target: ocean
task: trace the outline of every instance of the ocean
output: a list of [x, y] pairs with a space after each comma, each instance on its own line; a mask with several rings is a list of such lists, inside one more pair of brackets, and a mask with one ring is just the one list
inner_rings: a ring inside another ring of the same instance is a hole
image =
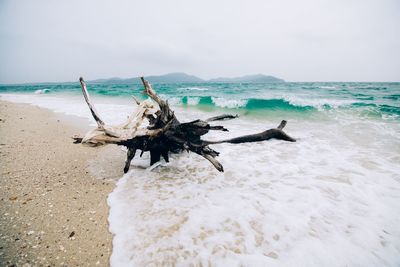
[[[161, 97], [167, 99], [181, 122], [205, 118], [227, 113], [240, 115], [237, 119], [212, 124], [225, 126], [230, 132], [211, 132], [202, 138], [212, 140], [259, 132], [276, 127], [283, 118], [289, 122], [284, 130], [298, 141], [293, 143], [276, 140], [243, 144], [220, 144], [210, 146], [221, 153], [218, 158], [226, 172], [220, 173], [207, 161], [192, 152], [172, 155], [169, 163], [164, 162], [155, 168], [149, 168], [149, 157], [147, 153], [133, 160], [130, 171], [119, 179], [113, 192], [108, 197], [110, 231], [114, 234], [111, 266], [381, 266], [400, 266], [400, 83], [341, 83], [220, 84], [216, 83], [176, 84], [154, 84], [153, 87]], [[80, 91], [80, 85], [76, 84], [59, 84], [0, 86], [0, 99], [14, 102], [27, 103], [56, 111], [89, 119], [88, 123], [95, 125]], [[136, 108], [131, 95], [144, 99], [141, 85], [88, 84], [88, 88], [99, 113], [107, 124], [119, 124]]]

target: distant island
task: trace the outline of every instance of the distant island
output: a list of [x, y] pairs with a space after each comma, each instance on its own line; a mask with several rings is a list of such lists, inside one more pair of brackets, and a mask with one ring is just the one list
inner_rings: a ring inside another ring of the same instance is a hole
[[[237, 77], [225, 77], [210, 79], [208, 80], [200, 78], [196, 76], [187, 74], [182, 72], [178, 72], [161, 75], [157, 75], [145, 76], [146, 80], [154, 84], [189, 83], [282, 83], [286, 81], [275, 77], [262, 74], [249, 75]], [[139, 77], [128, 78], [124, 79], [124, 78], [113, 77], [113, 78], [90, 80], [86, 82], [93, 84], [140, 84], [142, 83]], [[76, 81], [66, 82], [35, 82], [27, 83], [5, 84], [0, 84], [1, 86], [5, 86], [12, 85], [10, 86], [21, 85], [35, 85], [70, 84], [74, 84], [78, 83], [78, 76]]]
[[217, 78], [208, 80], [207, 82], [220, 83], [268, 83], [285, 82], [284, 80], [271, 76], [269, 76], [261, 74], [256, 74], [254, 75], [249, 75], [238, 77], [229, 78], [225, 77]]
[[[180, 72], [175, 73], [171, 73], [163, 75], [153, 76], [146, 76], [146, 80], [152, 83], [278, 83], [285, 82], [284, 80], [271, 76], [261, 74], [249, 75], [239, 77], [225, 78], [218, 78], [207, 80], [205, 80], [195, 76]], [[113, 84], [134, 84], [141, 83], [140, 77], [136, 77], [132, 78], [124, 79], [118, 78], [100, 79], [89, 81], [90, 83]]]

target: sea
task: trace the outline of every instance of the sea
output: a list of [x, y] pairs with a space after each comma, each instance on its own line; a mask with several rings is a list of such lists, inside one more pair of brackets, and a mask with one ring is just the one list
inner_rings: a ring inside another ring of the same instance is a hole
[[[221, 153], [218, 158], [226, 171], [220, 173], [207, 161], [194, 153], [171, 154], [170, 163], [162, 162], [150, 168], [148, 152], [134, 158], [129, 172], [118, 179], [115, 188], [107, 200], [109, 207], [109, 229], [113, 236], [113, 246], [110, 262], [112, 266], [360, 266], [400, 266], [400, 83], [319, 82], [315, 83], [286, 83], [258, 84], [201, 83], [191, 84], [152, 84], [157, 93], [169, 102], [180, 122], [206, 118], [221, 114], [239, 114], [237, 119], [211, 123], [225, 126], [230, 132], [214, 131], [202, 137], [206, 140], [216, 140], [264, 131], [278, 126], [281, 120], [287, 120], [286, 133], [298, 140], [294, 143], [277, 140], [240, 144], [219, 144], [210, 146]], [[81, 92], [80, 85], [76, 84], [0, 85], [0, 100], [31, 104], [65, 114], [88, 118], [88, 124], [95, 125]], [[137, 107], [131, 95], [144, 100], [142, 85], [94, 84], [87, 82], [88, 90], [97, 109], [105, 123], [111, 125], [123, 122]]]

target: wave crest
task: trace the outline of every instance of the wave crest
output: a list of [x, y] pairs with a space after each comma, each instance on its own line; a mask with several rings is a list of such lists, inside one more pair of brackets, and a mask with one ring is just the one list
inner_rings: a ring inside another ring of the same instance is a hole
[[50, 89], [40, 89], [38, 90], [37, 90], [33, 93], [38, 94], [43, 94], [50, 93]]

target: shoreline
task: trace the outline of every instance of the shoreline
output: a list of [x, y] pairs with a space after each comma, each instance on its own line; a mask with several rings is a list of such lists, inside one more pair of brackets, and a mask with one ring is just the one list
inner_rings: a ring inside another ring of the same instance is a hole
[[45, 266], [104, 266], [108, 265], [112, 247], [112, 236], [108, 229], [108, 212], [107, 197], [114, 188], [116, 180], [122, 176], [122, 168], [125, 154], [118, 147], [91, 148], [73, 144], [71, 138], [73, 134], [84, 134], [88, 128], [85, 119], [56, 113], [49, 110], [26, 104], [13, 103], [0, 100], [0, 156], [1, 160], [0, 199], [2, 216], [0, 216], [0, 262], [6, 266], [16, 265], [21, 266], [25, 264]]

